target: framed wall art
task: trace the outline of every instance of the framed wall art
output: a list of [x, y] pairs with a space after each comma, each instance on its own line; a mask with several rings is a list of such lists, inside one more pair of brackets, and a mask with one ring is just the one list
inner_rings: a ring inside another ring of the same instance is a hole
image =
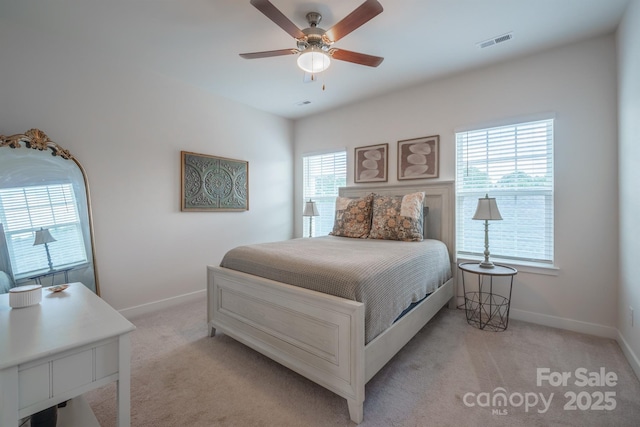
[[354, 149], [355, 166], [354, 171], [354, 183], [377, 182], [386, 182], [388, 178], [387, 176], [388, 166], [388, 144], [379, 144], [370, 146], [358, 147]]
[[425, 137], [398, 141], [398, 166], [397, 170], [398, 176], [398, 180], [403, 180], [433, 178], [439, 177], [439, 135]]
[[248, 178], [248, 162], [244, 161], [182, 151], [181, 156], [181, 211], [245, 211], [249, 209]]

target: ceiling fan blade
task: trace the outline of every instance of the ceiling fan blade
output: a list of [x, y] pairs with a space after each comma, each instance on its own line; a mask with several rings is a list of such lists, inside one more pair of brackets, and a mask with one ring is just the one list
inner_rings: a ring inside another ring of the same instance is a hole
[[332, 58], [339, 60], [350, 62], [362, 65], [373, 67], [377, 67], [383, 62], [384, 58], [382, 57], [374, 56], [346, 50], [334, 48], [335, 49], [331, 49], [331, 54]]
[[293, 37], [297, 39], [304, 37], [304, 33], [277, 8], [268, 0], [252, 0], [249, 2], [271, 20]]
[[332, 41], [334, 42], [342, 38], [379, 14], [383, 11], [382, 5], [376, 0], [366, 0], [366, 1], [326, 32], [326, 36]]
[[295, 54], [299, 52], [295, 49], [288, 48], [290, 49], [284, 49], [268, 51], [256, 52], [239, 54], [242, 58], [249, 59], [254, 59], [286, 55]]

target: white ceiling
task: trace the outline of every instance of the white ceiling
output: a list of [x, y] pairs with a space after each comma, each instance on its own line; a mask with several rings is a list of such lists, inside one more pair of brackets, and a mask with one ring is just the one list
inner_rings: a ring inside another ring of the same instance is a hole
[[[250, 60], [239, 58], [240, 53], [296, 47], [294, 39], [245, 0], [0, 0], [0, 21], [41, 31], [50, 36], [79, 43], [109, 60], [120, 61], [128, 66], [157, 72], [217, 94], [287, 118], [297, 118], [424, 82], [453, 72], [457, 72], [614, 31], [619, 23], [629, 0], [379, 0], [384, 8], [383, 12], [336, 43], [334, 47], [385, 57], [384, 61], [377, 69], [334, 60], [330, 68], [313, 83], [304, 83], [294, 55]], [[270, 0], [273, 4], [302, 29], [308, 26], [305, 18], [306, 12], [315, 11], [322, 14], [321, 28], [328, 29], [361, 4], [365, 0], [326, 0], [319, 2], [300, 0]], [[513, 40], [483, 49], [477, 48], [476, 43], [513, 31]], [[307, 105], [299, 106], [300, 101], [311, 101]]]

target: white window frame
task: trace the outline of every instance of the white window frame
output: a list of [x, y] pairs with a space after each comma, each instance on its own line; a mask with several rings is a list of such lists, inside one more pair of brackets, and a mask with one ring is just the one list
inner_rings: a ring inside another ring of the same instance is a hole
[[[505, 124], [456, 131], [456, 234], [457, 256], [459, 260], [483, 260], [484, 240], [484, 221], [471, 220], [479, 197], [495, 197], [504, 221], [489, 221], [489, 248], [492, 261], [528, 267], [546, 274], [555, 274], [554, 233], [554, 165], [553, 161], [554, 127], [554, 117], [550, 116], [518, 120]], [[515, 177], [516, 182], [505, 183], [505, 176]], [[526, 224], [530, 226], [528, 235], [521, 232]], [[475, 171], [481, 178], [472, 179]], [[524, 179], [518, 180], [521, 171], [528, 175], [520, 175]], [[528, 209], [522, 208], [526, 202]]]
[[[345, 148], [333, 151], [309, 153], [303, 155], [303, 203], [311, 200], [315, 201], [320, 215], [313, 218], [311, 235], [315, 237], [329, 234], [332, 230], [334, 221], [335, 203], [339, 187], [346, 186], [347, 172], [347, 153]], [[311, 217], [303, 217], [303, 236], [309, 237], [309, 222]], [[322, 176], [327, 176], [330, 182], [324, 182], [317, 180]]]

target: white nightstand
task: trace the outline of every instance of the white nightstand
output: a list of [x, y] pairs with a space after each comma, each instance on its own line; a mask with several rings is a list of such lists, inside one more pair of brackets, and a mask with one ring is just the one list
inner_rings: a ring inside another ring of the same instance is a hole
[[41, 303], [25, 308], [9, 308], [9, 294], [0, 294], [0, 427], [17, 427], [19, 420], [32, 414], [66, 401], [72, 399], [61, 413], [58, 426], [63, 419], [65, 427], [78, 425], [84, 427], [96, 420], [84, 399], [73, 399], [88, 391], [105, 385], [113, 381], [118, 382], [117, 401], [119, 427], [130, 427], [130, 333], [136, 327], [81, 283], [72, 283], [65, 291], [54, 293], [44, 288]]

